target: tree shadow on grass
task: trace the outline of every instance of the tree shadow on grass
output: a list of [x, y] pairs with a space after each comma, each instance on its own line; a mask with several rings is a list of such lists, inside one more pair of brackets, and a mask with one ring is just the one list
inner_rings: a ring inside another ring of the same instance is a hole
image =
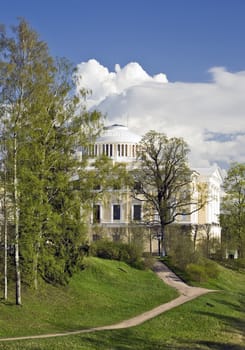
[[204, 349], [221, 350], [243, 350], [245, 349], [243, 345], [229, 344], [214, 342], [202, 341], [195, 344], [199, 345], [203, 345], [205, 346]]
[[[217, 299], [213, 299], [214, 304], [211, 304], [207, 303], [207, 305], [212, 305], [213, 308], [211, 313], [211, 309], [209, 308], [210, 311], [198, 311], [198, 315], [202, 315], [218, 319], [220, 321], [226, 326], [227, 331], [231, 330], [242, 336], [244, 336], [245, 324], [245, 319], [243, 315], [244, 315], [245, 307], [245, 295], [241, 294], [240, 301], [240, 303], [235, 303], [224, 300]], [[232, 310], [238, 313], [238, 316], [231, 316], [215, 312], [215, 303], [220, 304], [228, 308], [226, 309], [228, 310]]]
[[235, 344], [228, 344], [219, 342], [205, 341], [200, 340], [190, 341], [189, 342], [185, 340], [177, 339], [171, 343], [165, 340], [155, 340], [145, 339], [134, 334], [130, 334], [128, 331], [124, 332], [120, 331], [120, 333], [116, 331], [108, 332], [109, 333], [104, 332], [96, 335], [97, 336], [91, 335], [84, 337], [82, 337], [82, 341], [86, 341], [91, 347], [91, 349], [110, 350], [198, 350], [244, 350], [244, 346]]
[[[107, 350], [166, 350], [185, 350], [182, 346], [176, 345], [167, 344], [164, 340], [155, 341], [157, 340], [146, 339], [127, 329], [128, 330], [102, 332], [104, 333], [91, 334], [87, 336], [84, 335], [80, 341], [85, 341], [90, 345], [92, 349]], [[187, 349], [191, 348], [186, 348]]]

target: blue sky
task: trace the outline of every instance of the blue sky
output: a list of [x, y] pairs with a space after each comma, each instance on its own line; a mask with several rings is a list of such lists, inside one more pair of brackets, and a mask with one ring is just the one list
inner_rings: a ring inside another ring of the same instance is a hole
[[9, 25], [17, 24], [17, 17], [24, 17], [48, 45], [52, 56], [67, 57], [74, 65], [78, 65], [78, 85], [92, 90], [86, 101], [87, 107], [99, 109], [106, 117], [106, 124], [117, 123], [126, 124], [134, 131], [141, 135], [153, 128], [170, 136], [184, 137], [191, 149], [190, 162], [195, 167], [204, 167], [216, 164], [226, 167], [232, 162], [245, 162], [245, 0], [15, 0], [1, 0], [0, 13], [0, 22]]
[[18, 15], [24, 17], [48, 45], [53, 56], [65, 56], [75, 64], [94, 58], [110, 70], [114, 70], [115, 64], [125, 65], [130, 62], [138, 62], [151, 76], [160, 72], [166, 73], [169, 81], [198, 82], [209, 82], [211, 78], [208, 70], [215, 66], [222, 66], [233, 72], [245, 70], [245, 22], [244, 18], [245, 10], [245, 0], [239, 0], [77, 0], [1, 0], [0, 22], [9, 25], [16, 24]]

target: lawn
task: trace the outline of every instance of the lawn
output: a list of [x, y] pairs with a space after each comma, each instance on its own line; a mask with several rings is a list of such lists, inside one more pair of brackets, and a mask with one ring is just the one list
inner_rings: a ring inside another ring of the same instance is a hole
[[15, 306], [13, 302], [15, 298], [6, 303], [0, 302], [0, 338], [5, 337], [25, 335], [42, 334], [53, 332], [61, 332], [88, 328], [102, 325], [111, 324], [129, 318], [175, 298], [177, 294], [174, 290], [163, 284], [160, 279], [156, 277], [152, 271], [142, 271], [131, 268], [127, 264], [120, 262], [100, 259], [91, 257], [85, 260], [86, 268], [82, 271], [73, 277], [68, 286], [64, 287], [56, 287], [49, 285], [43, 285], [38, 292], [27, 290], [23, 290], [23, 306]]
[[[169, 311], [139, 326], [124, 330], [99, 332], [39, 340], [14, 341], [0, 344], [0, 349], [8, 349], [63, 350], [67, 349], [94, 350], [164, 350], [194, 350], [199, 349], [206, 350], [210, 349], [221, 350], [244, 350], [244, 333], [245, 274], [220, 267], [219, 277], [206, 283], [205, 287], [216, 289], [217, 292], [208, 294]], [[104, 266], [97, 265], [97, 261], [92, 261], [96, 268], [90, 268], [90, 273], [86, 272], [87, 284], [92, 276], [98, 274], [101, 278], [99, 283], [110, 283], [115, 292], [118, 281], [114, 278], [117, 274], [117, 263], [103, 262]], [[131, 291], [132, 295], [137, 295], [138, 289], [155, 289], [154, 284], [158, 285], [157, 289], [162, 289], [158, 286], [159, 281], [146, 272], [142, 272], [145, 285], [140, 288], [139, 286], [142, 281], [138, 281], [137, 289]], [[137, 278], [133, 271], [131, 278], [136, 283]], [[72, 289], [79, 291], [79, 284], [74, 281], [76, 287]], [[141, 301], [146, 303], [147, 297], [140, 296]], [[132, 270], [124, 265], [118, 265], [119, 268], [127, 269]], [[104, 272], [103, 278], [99, 272], [100, 267]], [[108, 285], [103, 288], [106, 296]], [[107, 276], [105, 266], [110, 269]], [[111, 309], [111, 313], [117, 313], [116, 309]], [[136, 303], [137, 297], [133, 297]], [[124, 271], [125, 275], [130, 273]], [[99, 317], [101, 322], [103, 317]], [[125, 301], [127, 302], [127, 295]]]

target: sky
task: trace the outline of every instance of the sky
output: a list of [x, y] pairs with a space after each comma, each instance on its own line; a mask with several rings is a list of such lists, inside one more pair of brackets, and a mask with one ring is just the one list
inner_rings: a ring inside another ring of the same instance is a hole
[[92, 94], [87, 100], [87, 107], [101, 110], [107, 117], [106, 124], [117, 123], [126, 124], [133, 130], [141, 135], [152, 129], [165, 133], [170, 137], [175, 136], [184, 138], [191, 148], [190, 161], [194, 167], [204, 167], [216, 164], [227, 168], [232, 161], [245, 162], [245, 156], [245, 23], [244, 19], [245, 7], [245, 0], [68, 0], [20, 0], [0, 0], [0, 22], [8, 26], [17, 24], [17, 17], [24, 17], [30, 25], [48, 45], [51, 55], [65, 57], [78, 67], [78, 85], [92, 90]]

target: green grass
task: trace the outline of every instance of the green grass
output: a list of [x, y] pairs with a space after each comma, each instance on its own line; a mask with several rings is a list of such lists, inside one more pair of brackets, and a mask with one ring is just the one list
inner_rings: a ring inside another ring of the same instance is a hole
[[[97, 332], [64, 337], [39, 340], [16, 341], [8, 343], [0, 343], [0, 349], [26, 350], [63, 350], [67, 349], [78, 350], [160, 350], [193, 350], [200, 349], [205, 350], [209, 349], [222, 350], [244, 350], [244, 332], [245, 274], [220, 267], [219, 277], [215, 280], [211, 280], [204, 286], [218, 290], [218, 292], [208, 294], [169, 311], [152, 320], [146, 322], [140, 326], [122, 330]], [[100, 266], [96, 260], [91, 260], [94, 265], [86, 273], [86, 284], [90, 284], [90, 278], [97, 274], [101, 277], [100, 282], [105, 286], [100, 289], [106, 297], [109, 282], [113, 289], [113, 294], [119, 283], [117, 279], [119, 272], [128, 276], [130, 270], [126, 265], [122, 265], [128, 272], [117, 271], [117, 266], [121, 268], [117, 263], [103, 262]], [[137, 305], [138, 289], [154, 289], [154, 285], [160, 282], [144, 271], [136, 288], [131, 291], [134, 301]], [[136, 283], [138, 271], [134, 276], [135, 269], [129, 279], [133, 278], [131, 282]], [[79, 293], [79, 284], [74, 280], [76, 288], [73, 286], [73, 292]], [[150, 297], [139, 297], [143, 303]], [[116, 307], [109, 312], [117, 313]], [[140, 287], [143, 279], [145, 285]], [[128, 282], [124, 281], [126, 290]], [[129, 301], [125, 295], [125, 302]], [[102, 269], [102, 275], [98, 270]], [[102, 311], [104, 307], [97, 309]], [[77, 277], [81, 283], [81, 278]], [[156, 289], [161, 289], [159, 285]], [[110, 269], [107, 274], [107, 268]]]
[[95, 258], [89, 258], [85, 260], [86, 268], [82, 271], [73, 277], [68, 286], [64, 287], [54, 287], [50, 285], [45, 285], [37, 292], [26, 290], [23, 293], [23, 306], [19, 307], [10, 302], [6, 303], [0, 303], [0, 337], [40, 334], [55, 332], [60, 332], [81, 329], [114, 323], [131, 317], [176, 297], [177, 293], [170, 288], [164, 285], [155, 275], [152, 271], [142, 271], [134, 269], [121, 262], [112, 261]]

